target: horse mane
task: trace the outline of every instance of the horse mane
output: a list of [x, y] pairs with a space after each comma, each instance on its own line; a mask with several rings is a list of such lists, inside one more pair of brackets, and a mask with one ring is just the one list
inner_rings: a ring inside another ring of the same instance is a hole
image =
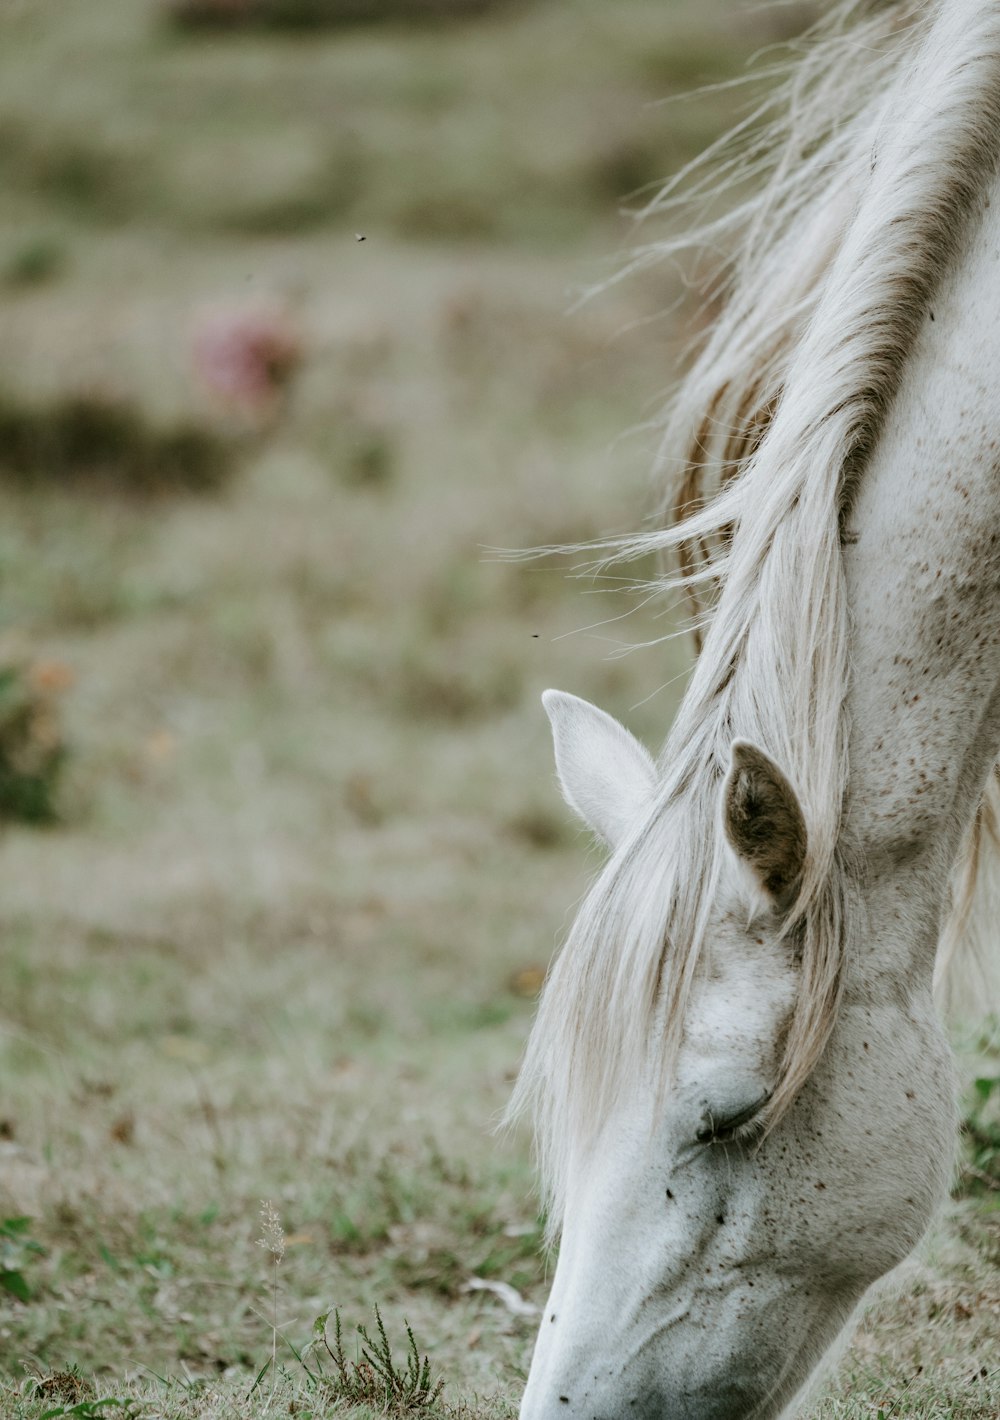
[[[992, 137], [1000, 126], [1000, 16], [987, 0], [845, 0], [813, 31], [804, 57], [791, 69], [767, 133], [697, 164], [653, 201], [646, 213], [702, 212], [685, 233], [644, 247], [640, 262], [721, 244], [729, 251], [714, 284], [726, 303], [666, 412], [659, 465], [667, 491], [665, 526], [605, 546], [609, 556], [626, 562], [653, 551], [679, 564], [658, 583], [666, 593], [682, 587], [695, 610], [700, 649], [690, 684], [659, 760], [660, 791], [646, 817], [598, 873], [549, 976], [510, 1110], [532, 1112], [552, 1231], [559, 1227], [571, 1167], [626, 1090], [653, 1064], [665, 1084], [681, 1041], [690, 991], [709, 949], [707, 935], [725, 859], [717, 804], [733, 738], [751, 738], [781, 763], [798, 790], [809, 832], [802, 887], [786, 926], [801, 962], [800, 987], [768, 1113], [770, 1126], [783, 1116], [818, 1061], [837, 1018], [853, 904], [849, 852], [840, 834], [848, 783], [848, 620], [841, 549], [843, 518], [900, 384], [904, 365], [937, 284], [955, 258], [992, 164]], [[720, 189], [741, 187], [768, 164], [762, 184], [721, 219], [710, 215]], [[977, 846], [991, 821], [992, 799], [972, 838]], [[973, 901], [975, 875], [966, 874], [963, 900]]]

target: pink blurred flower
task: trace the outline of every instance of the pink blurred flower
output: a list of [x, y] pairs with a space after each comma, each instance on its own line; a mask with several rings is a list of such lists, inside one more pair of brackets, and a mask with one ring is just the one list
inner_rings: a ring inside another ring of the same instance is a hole
[[195, 333], [193, 353], [196, 372], [207, 390], [223, 402], [249, 413], [263, 414], [272, 413], [302, 360], [303, 348], [301, 337], [289, 314], [279, 309], [258, 307], [215, 312], [205, 317]]

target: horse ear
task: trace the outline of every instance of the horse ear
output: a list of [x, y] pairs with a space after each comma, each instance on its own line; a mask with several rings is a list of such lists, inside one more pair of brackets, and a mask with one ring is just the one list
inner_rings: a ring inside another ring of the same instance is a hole
[[577, 696], [548, 689], [541, 697], [552, 726], [558, 778], [567, 803], [605, 843], [614, 848], [627, 833], [649, 801], [656, 784], [656, 767], [647, 750], [615, 719]]
[[732, 744], [730, 769], [723, 788], [723, 821], [726, 835], [736, 854], [775, 906], [782, 908], [792, 904], [798, 889], [806, 856], [807, 834], [804, 816], [796, 793], [785, 774], [763, 750], [748, 741], [736, 740]]

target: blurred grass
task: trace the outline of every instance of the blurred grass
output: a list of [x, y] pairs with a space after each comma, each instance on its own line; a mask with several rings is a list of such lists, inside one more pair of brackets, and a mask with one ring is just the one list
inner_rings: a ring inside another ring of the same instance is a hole
[[122, 401], [75, 393], [39, 407], [0, 398], [0, 471], [22, 480], [93, 481], [122, 496], [160, 492], [201, 491], [218, 486], [232, 462], [232, 452], [220, 436], [194, 424], [165, 429], [153, 429], [138, 408]]
[[309, 29], [392, 22], [435, 23], [472, 17], [498, 7], [510, 0], [162, 0], [163, 13], [177, 25], [195, 27], [219, 27], [231, 30], [256, 26], [280, 30]]
[[[683, 686], [685, 647], [618, 653], [674, 629], [670, 615], [638, 610], [622, 587], [569, 579], [558, 558], [511, 565], [489, 549], [576, 541], [635, 525], [656, 499], [647, 481], [655, 435], [642, 427], [672, 374], [689, 310], [676, 274], [651, 271], [566, 317], [574, 290], [614, 268], [607, 256], [629, 233], [616, 204], [690, 155], [733, 116], [726, 92], [657, 108], [655, 100], [739, 71], [748, 53], [798, 23], [803, 7], [748, 13], [720, 0], [516, 5], [459, 25], [284, 34], [178, 34], [156, 6], [118, 0], [34, 0], [0, 14], [0, 387], [10, 426], [37, 432], [0, 450], [0, 646], [5, 662], [65, 667], [61, 714], [71, 754], [61, 768], [58, 831], [8, 828], [0, 842], [0, 1219], [25, 1216], [44, 1254], [24, 1254], [29, 1303], [0, 1299], [0, 1414], [26, 1416], [114, 1397], [144, 1413], [202, 1417], [318, 1407], [294, 1354], [247, 1399], [272, 1346], [270, 1270], [255, 1241], [261, 1198], [273, 1199], [289, 1239], [278, 1282], [282, 1331], [299, 1350], [330, 1306], [364, 1322], [377, 1301], [396, 1337], [406, 1316], [448, 1383], [442, 1415], [509, 1417], [528, 1361], [534, 1323], [467, 1281], [505, 1281], [539, 1304], [547, 1281], [525, 1139], [494, 1139], [547, 959], [588, 872], [586, 844], [559, 804], [537, 692], [554, 683], [596, 699], [653, 743], [662, 736]], [[905, 1395], [919, 1363], [926, 1398], [972, 1420], [995, 1414], [996, 1382], [977, 1379], [997, 1313], [995, 1198], [961, 1202], [923, 1272], [874, 1313], [818, 1414], [859, 1419]], [[194, 354], [206, 312], [277, 307], [300, 337], [303, 364], [278, 401], [256, 411], [226, 406], [207, 388]], [[224, 479], [160, 478], [155, 499], [135, 497], [135, 459], [65, 457], [57, 414], [82, 398], [130, 414], [137, 446], [186, 427], [231, 461]]]
[[718, 132], [719, 103], [714, 94], [663, 107], [659, 100], [739, 73], [759, 32], [729, 4], [625, 0], [611, 8], [597, 0], [505, 6], [472, 22], [422, 30], [390, 26], [276, 36], [251, 32], [209, 36], [172, 32], [154, 6], [119, 0], [65, 7], [56, 0], [42, 0], [6, 13], [0, 65], [0, 177], [10, 200], [7, 230], [23, 234], [34, 217], [112, 228], [142, 221], [186, 236], [220, 230], [236, 236], [297, 233], [350, 223], [409, 239], [568, 245], [590, 235], [628, 193], [658, 180]]

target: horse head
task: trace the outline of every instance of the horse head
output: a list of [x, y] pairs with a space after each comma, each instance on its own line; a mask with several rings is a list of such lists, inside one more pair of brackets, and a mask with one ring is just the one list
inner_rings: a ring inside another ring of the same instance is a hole
[[[788, 1106], [775, 1118], [770, 1112], [802, 973], [793, 909], [806, 850], [806, 819], [791, 781], [761, 748], [737, 740], [717, 793], [717, 843], [701, 844], [706, 861], [719, 857], [699, 966], [691, 984], [668, 1076], [659, 1068], [669, 1030], [662, 998], [636, 1030], [648, 1030], [648, 1041], [589, 1132], [571, 1124], [562, 1157], [560, 1254], [523, 1401], [522, 1420], [762, 1420], [782, 1412], [835, 1341], [869, 1286], [905, 1258], [924, 1231], [950, 1176], [954, 1127], [950, 1057], [931, 1005], [929, 980], [875, 985], [849, 968], [834, 1026], [821, 1059]], [[669, 832], [684, 834], [684, 816], [657, 816], [657, 771], [648, 753], [615, 720], [574, 697], [548, 692], [559, 776], [566, 799], [617, 854], [640, 860], [652, 836], [670, 853]], [[888, 902], [878, 924], [850, 913], [856, 933], [847, 955], [864, 959], [873, 933], [907, 929]], [[543, 1017], [578, 1010], [558, 970], [550, 981]], [[560, 1090], [559, 1068], [586, 1069], [565, 1049], [549, 1067], [548, 1085]], [[664, 960], [682, 946], [666, 941]]]

